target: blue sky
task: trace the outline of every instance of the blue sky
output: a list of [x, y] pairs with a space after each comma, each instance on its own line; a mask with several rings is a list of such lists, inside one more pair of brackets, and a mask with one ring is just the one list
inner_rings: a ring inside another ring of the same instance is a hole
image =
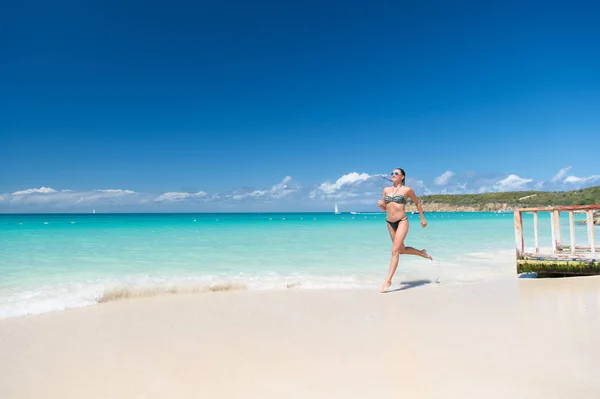
[[403, 167], [418, 194], [515, 190], [534, 188], [561, 190], [600, 184], [600, 162], [587, 148], [600, 131], [600, 52], [594, 50], [600, 41], [600, 6], [591, 2], [373, 2], [304, 2], [292, 6], [283, 2], [51, 2], [33, 1], [24, 6], [10, 4], [0, 18], [0, 108], [0, 211], [103, 210], [151, 211], [286, 210], [329, 210], [336, 201], [349, 209], [373, 210], [384, 181], [373, 174], [387, 174], [395, 167]]

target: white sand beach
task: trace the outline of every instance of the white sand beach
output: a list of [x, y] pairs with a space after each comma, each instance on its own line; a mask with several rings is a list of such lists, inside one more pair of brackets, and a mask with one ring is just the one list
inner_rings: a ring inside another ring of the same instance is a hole
[[600, 277], [561, 279], [516, 279], [471, 284], [409, 284], [384, 295], [374, 290], [328, 290], [241, 291], [163, 296], [115, 301], [87, 308], [0, 320], [0, 398], [26, 398], [378, 398], [600, 398], [600, 340]]

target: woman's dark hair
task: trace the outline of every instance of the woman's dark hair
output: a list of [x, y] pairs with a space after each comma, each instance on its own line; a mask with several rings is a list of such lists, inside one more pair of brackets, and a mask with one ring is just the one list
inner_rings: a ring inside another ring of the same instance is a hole
[[402, 182], [403, 186], [405, 184], [406, 174], [402, 168], [396, 168], [396, 170], [399, 170], [403, 175], [404, 176]]

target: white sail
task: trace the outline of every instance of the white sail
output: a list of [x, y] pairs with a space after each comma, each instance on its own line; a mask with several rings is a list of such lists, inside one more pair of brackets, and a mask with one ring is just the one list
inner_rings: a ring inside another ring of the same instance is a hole
[[340, 213], [338, 209], [337, 204], [335, 204], [335, 209], [334, 213], [337, 214], [339, 214]]

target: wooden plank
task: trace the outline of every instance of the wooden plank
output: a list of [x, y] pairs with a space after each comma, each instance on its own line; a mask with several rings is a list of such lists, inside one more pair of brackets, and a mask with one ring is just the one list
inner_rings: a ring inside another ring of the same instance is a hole
[[523, 230], [522, 213], [519, 211], [514, 211], [515, 238], [516, 240], [516, 253], [517, 259], [521, 259], [524, 251], [524, 243]]
[[[591, 251], [591, 247], [589, 246], [579, 246], [577, 245], [575, 246], [576, 250], [577, 250], [581, 252], [589, 252]], [[563, 245], [558, 249], [561, 251], [567, 250], [571, 250], [571, 246], [569, 245]]]
[[569, 254], [571, 253], [559, 254], [555, 254], [533, 253], [528, 253], [524, 252], [522, 258], [525, 259], [552, 259], [556, 260], [573, 259], [595, 259], [591, 254], [583, 253]]
[[515, 211], [527, 212], [540, 211], [552, 212], [553, 211], [579, 211], [596, 210], [600, 210], [600, 204], [591, 204], [589, 205], [581, 205], [567, 206], [545, 207], [519, 208], [515, 209]]
[[533, 214], [534, 218], [534, 234], [535, 248], [535, 252], [538, 253], [539, 253], [539, 243], [538, 224], [538, 212], [534, 212]]
[[591, 252], [594, 253], [596, 252], [595, 247], [595, 236], [593, 212], [592, 210], [588, 210], [587, 213], [587, 225], [588, 241], [590, 248]]
[[571, 253], [574, 254], [575, 252], [575, 231], [574, 216], [574, 212], [570, 210], [569, 214], [570, 234], [571, 249]]
[[[565, 256], [569, 257], [574, 256], [572, 249], [570, 245], [565, 245], [558, 247], [556, 252], [549, 251], [537, 253], [537, 256], [547, 256], [558, 257]], [[591, 247], [586, 245], [582, 246], [576, 245], [575, 248], [575, 254], [583, 254], [590, 257], [597, 257], [598, 251], [592, 252]], [[532, 251], [530, 254], [536, 255], [536, 253]], [[523, 255], [529, 254], [528, 252]], [[600, 257], [597, 258], [600, 259]]]

